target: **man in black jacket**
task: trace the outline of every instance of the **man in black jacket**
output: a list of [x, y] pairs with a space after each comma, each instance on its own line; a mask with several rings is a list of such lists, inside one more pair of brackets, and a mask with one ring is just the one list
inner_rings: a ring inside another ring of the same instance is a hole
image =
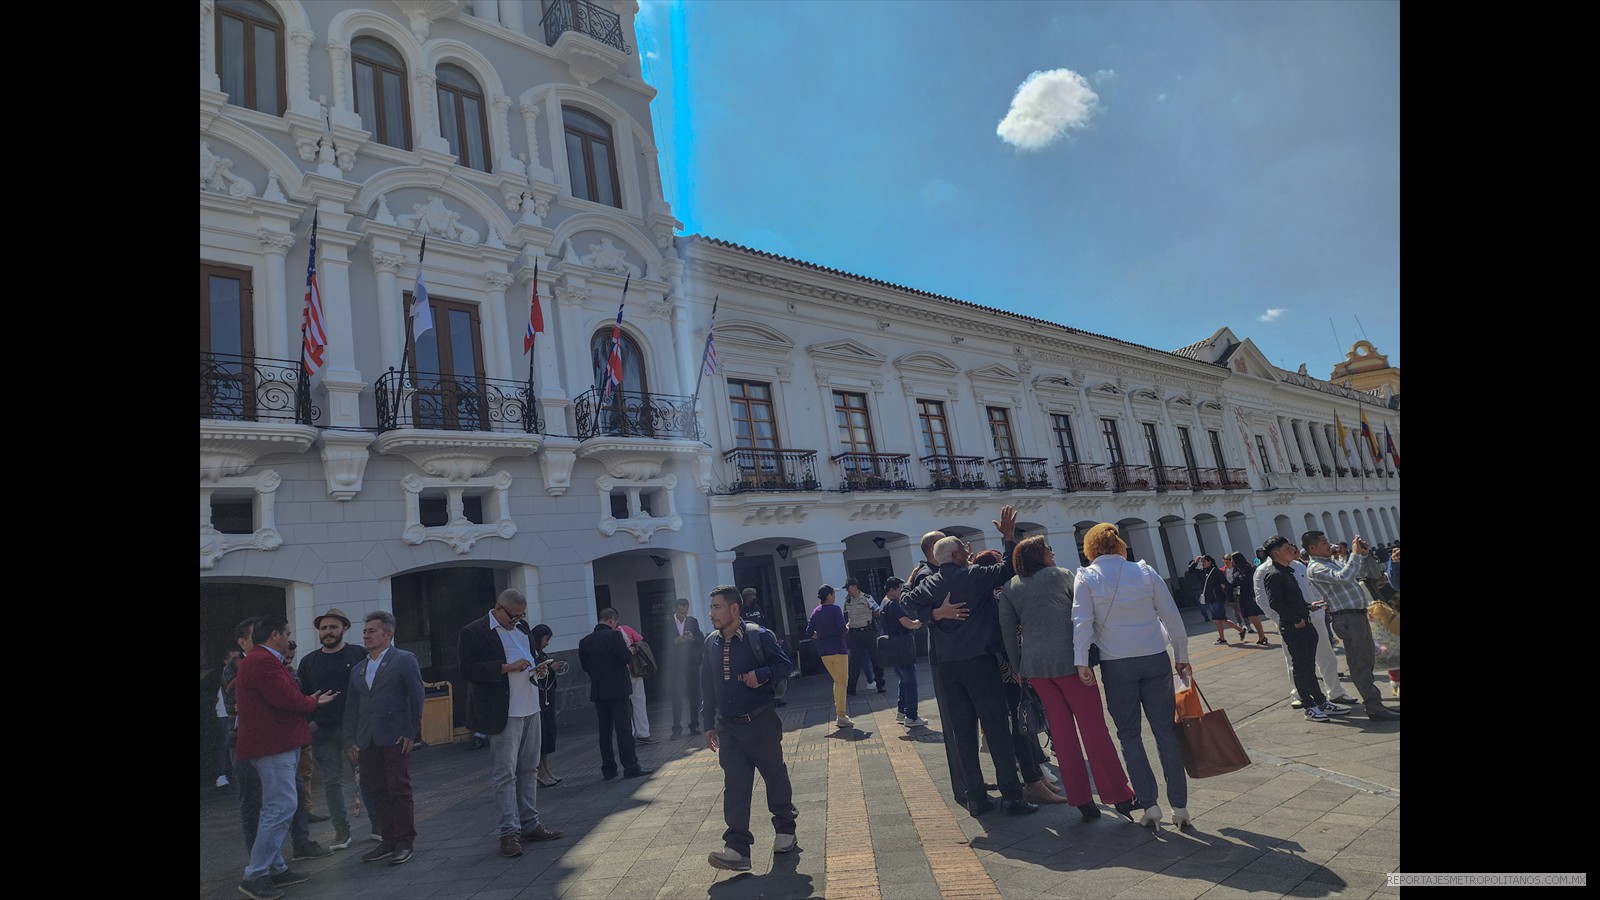
[[682, 713], [686, 703], [689, 711], [689, 734], [699, 734], [700, 684], [700, 668], [705, 637], [696, 618], [689, 614], [690, 604], [688, 598], [679, 598], [676, 603], [673, 623], [676, 633], [668, 655], [669, 677], [675, 681], [671, 684], [673, 724], [671, 736], [673, 740], [682, 737]]
[[1311, 604], [1307, 603], [1289, 562], [1295, 558], [1295, 548], [1287, 538], [1275, 536], [1265, 541], [1263, 547], [1272, 561], [1263, 580], [1270, 606], [1278, 616], [1281, 637], [1290, 655], [1293, 680], [1307, 719], [1319, 722], [1330, 722], [1330, 715], [1344, 715], [1350, 710], [1330, 703], [1318, 684], [1315, 671], [1318, 634], [1309, 621], [1311, 615], [1321, 615], [1322, 601]]
[[632, 658], [625, 638], [616, 627], [619, 617], [617, 610], [608, 607], [599, 613], [599, 621], [591, 633], [579, 641], [580, 665], [591, 678], [590, 700], [595, 704], [599, 724], [598, 739], [602, 762], [602, 780], [610, 780], [617, 776], [617, 756], [621, 757], [624, 777], [642, 777], [654, 770], [639, 767], [632, 732], [632, 682], [629, 667]]
[[334, 840], [328, 846], [334, 850], [347, 849], [352, 842], [349, 819], [343, 788], [347, 770], [354, 782], [354, 767], [344, 751], [341, 734], [350, 671], [366, 655], [361, 648], [347, 643], [344, 638], [350, 623], [340, 609], [332, 608], [312, 621], [319, 634], [320, 648], [303, 656], [299, 662], [298, 679], [303, 693], [308, 695], [328, 691], [341, 692], [336, 699], [319, 707], [311, 716], [311, 745], [316, 773], [323, 778], [326, 804], [335, 830]]
[[537, 772], [542, 744], [539, 689], [533, 679], [545, 677], [548, 663], [535, 666], [526, 619], [526, 597], [516, 589], [502, 590], [488, 615], [469, 622], [458, 636], [458, 657], [462, 677], [467, 683], [467, 728], [488, 736], [491, 750], [493, 787], [497, 811], [501, 856], [514, 859], [523, 855], [522, 841], [544, 841], [557, 839], [563, 834], [540, 823], [537, 807]]
[[937, 620], [931, 635], [939, 657], [938, 679], [945, 693], [947, 739], [954, 738], [966, 793], [965, 803], [970, 813], [978, 816], [995, 806], [987, 794], [978, 760], [977, 729], [981, 724], [1003, 799], [1003, 807], [1009, 815], [1036, 812], [1039, 806], [1024, 799], [1009, 724], [1006, 697], [996, 657], [1003, 650], [993, 592], [1012, 578], [1016, 515], [1014, 508], [1005, 505], [994, 524], [1004, 539], [1003, 562], [989, 566], [969, 566], [970, 546], [956, 537], [944, 537], [935, 544], [933, 553], [939, 569], [902, 597], [917, 618]]

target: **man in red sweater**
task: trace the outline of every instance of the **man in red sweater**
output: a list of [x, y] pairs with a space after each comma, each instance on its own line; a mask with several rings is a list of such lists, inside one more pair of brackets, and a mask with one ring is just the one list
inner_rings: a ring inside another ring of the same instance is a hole
[[301, 748], [311, 743], [306, 715], [337, 697], [337, 692], [323, 691], [305, 696], [283, 661], [289, 645], [289, 626], [281, 615], [266, 615], [257, 620], [252, 635], [254, 645], [239, 664], [235, 692], [238, 721], [236, 743], [237, 762], [253, 766], [262, 784], [262, 805], [254, 844], [239, 890], [255, 900], [273, 900], [283, 896], [282, 887], [308, 880], [289, 869], [280, 850], [297, 805], [296, 770]]

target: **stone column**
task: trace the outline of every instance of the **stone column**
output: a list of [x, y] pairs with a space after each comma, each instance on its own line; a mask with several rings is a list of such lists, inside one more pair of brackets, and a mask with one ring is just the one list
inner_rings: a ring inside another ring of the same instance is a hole
[[838, 593], [841, 604], [844, 591], [842, 585], [848, 573], [844, 557], [845, 545], [842, 541], [801, 547], [794, 550], [791, 554], [799, 569], [802, 591], [812, 597], [818, 587], [824, 583], [832, 585]]
[[220, 79], [216, 73], [215, 50], [214, 0], [201, 0], [199, 9], [200, 17], [200, 66], [199, 81], [201, 89], [220, 91]]
[[508, 29], [519, 34], [525, 34], [525, 28], [523, 12], [523, 0], [498, 0], [499, 10], [499, 19], [501, 24]]
[[287, 324], [292, 310], [299, 311], [287, 298], [286, 253], [295, 245], [295, 237], [289, 233], [260, 230], [258, 234], [261, 250], [267, 261], [263, 268], [265, 296], [256, 298], [254, 306], [255, 320], [261, 340], [257, 341], [256, 352], [262, 356], [285, 359], [299, 359], [299, 348], [291, 346]]
[[890, 557], [892, 573], [903, 578], [924, 558], [919, 545], [920, 535], [914, 536], [898, 535], [888, 540], [886, 547]]
[[500, 11], [501, 7], [500, 0], [477, 0], [473, 4], [473, 15], [481, 20], [494, 24], [500, 24]]
[[520, 164], [513, 155], [509, 141], [508, 111], [512, 102], [509, 97], [497, 94], [492, 98], [491, 105], [493, 113], [490, 119], [492, 150], [492, 169], [497, 171], [506, 170], [515, 170]]
[[289, 34], [289, 42], [292, 52], [287, 53], [286, 65], [288, 69], [286, 81], [287, 85], [286, 109], [300, 114], [321, 118], [321, 104], [312, 99], [310, 93], [311, 78], [309, 57], [315, 36], [311, 31], [298, 27]]
[[329, 221], [344, 221], [346, 216], [340, 207], [321, 210], [329, 214], [321, 217], [323, 223], [318, 236], [318, 277], [327, 340], [326, 367], [322, 370], [323, 382], [328, 395], [327, 426], [336, 429], [361, 429], [364, 424], [360, 417], [359, 396], [366, 385], [355, 363], [355, 329], [349, 275], [349, 253], [361, 236], [328, 225]]
[[520, 107], [524, 119], [525, 131], [528, 147], [530, 172], [541, 166], [536, 129], [537, 121], [541, 112], [539, 105], [535, 103], [525, 102]]
[[380, 344], [380, 375], [387, 372], [390, 366], [399, 367], [404, 349], [404, 315], [401, 288], [397, 272], [404, 263], [404, 256], [398, 253], [381, 252], [375, 249], [371, 253], [375, 274]]
[[[690, 600], [691, 614], [700, 618], [705, 627], [709, 627], [709, 621], [704, 614], [709, 602], [708, 597], [711, 586], [702, 585], [700, 577], [700, 559], [697, 554], [685, 552], [676, 552], [671, 555], [671, 572], [678, 597]], [[717, 583], [734, 583], [730, 581]]]
[[349, 45], [341, 42], [329, 40], [327, 45], [330, 58], [333, 78], [333, 102], [334, 118], [337, 123], [341, 119], [360, 128], [359, 115], [355, 112], [353, 92], [351, 84], [351, 58]]
[[435, 77], [431, 72], [420, 71], [414, 74], [413, 107], [418, 114], [415, 120], [416, 133], [415, 138], [417, 147], [448, 154], [452, 152], [448, 141], [442, 136], [439, 123], [438, 102]]
[[506, 290], [513, 282], [512, 276], [505, 272], [491, 271], [484, 274], [487, 290], [487, 300], [480, 316], [484, 331], [484, 342], [489, 345], [485, 362], [491, 378], [514, 380], [510, 355], [510, 339], [507, 333]]

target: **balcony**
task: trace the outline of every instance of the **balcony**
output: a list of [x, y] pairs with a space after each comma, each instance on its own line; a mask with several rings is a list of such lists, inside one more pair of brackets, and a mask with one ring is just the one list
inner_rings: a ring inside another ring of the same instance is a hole
[[260, 422], [279, 422], [313, 425], [321, 416], [321, 410], [310, 403], [309, 386], [299, 361], [262, 358], [251, 355], [239, 355], [202, 352], [200, 356], [200, 418], [224, 421]]
[[1186, 467], [1172, 466], [1155, 467], [1156, 491], [1161, 492], [1191, 490], [1190, 472]]
[[832, 456], [831, 460], [840, 466], [841, 474], [840, 492], [869, 491], [908, 491], [916, 489], [909, 476], [909, 454], [843, 453]]
[[1069, 462], [1056, 466], [1057, 470], [1060, 474], [1059, 484], [1062, 491], [1071, 493], [1109, 490], [1109, 483], [1106, 478], [1103, 466], [1078, 462]]
[[632, 49], [623, 41], [620, 17], [615, 13], [583, 0], [554, 0], [541, 20], [547, 45], [555, 47], [560, 36], [569, 31], [590, 37], [625, 54]]
[[1124, 463], [1111, 463], [1110, 467], [1112, 476], [1112, 488], [1113, 492], [1140, 491], [1147, 491], [1153, 488], [1154, 477], [1153, 466], [1131, 465]]
[[947, 456], [931, 455], [919, 459], [927, 468], [929, 479], [929, 490], [985, 490], [989, 488], [984, 467], [984, 459], [979, 456]]
[[492, 432], [531, 435], [544, 433], [544, 423], [527, 383], [433, 373], [417, 373], [412, 377], [392, 369], [377, 380], [374, 388], [380, 433], [398, 429], [470, 432]]
[[724, 452], [724, 459], [730, 463], [732, 470], [732, 480], [725, 493], [815, 491], [820, 489], [815, 467], [816, 451], [798, 450], [741, 448]]
[[703, 432], [693, 407], [693, 398], [673, 395], [628, 393], [624, 391], [615, 391], [603, 407], [600, 403], [600, 389], [591, 389], [578, 397], [573, 406], [578, 437], [587, 439], [602, 435], [620, 437], [702, 440]]
[[1001, 457], [989, 461], [995, 468], [999, 489], [1006, 490], [1041, 488], [1047, 489], [1051, 486], [1048, 474], [1048, 460], [1043, 458]]
[[1215, 468], [1198, 468], [1192, 472], [1192, 490], [1196, 492], [1220, 490], [1223, 488], [1223, 470]]
[[1222, 490], [1249, 490], [1250, 486], [1245, 474], [1245, 470], [1241, 468], [1228, 468], [1219, 470], [1222, 474]]

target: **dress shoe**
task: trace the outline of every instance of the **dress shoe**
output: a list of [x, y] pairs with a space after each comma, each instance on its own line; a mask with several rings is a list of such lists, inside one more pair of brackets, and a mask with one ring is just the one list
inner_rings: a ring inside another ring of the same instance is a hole
[[520, 858], [524, 853], [521, 843], [520, 835], [514, 832], [500, 837], [500, 852], [503, 857], [510, 858]]
[[773, 849], [774, 853], [783, 853], [790, 852], [796, 849], [797, 843], [796, 835], [780, 833], [776, 835]]
[[1087, 803], [1077, 807], [1084, 822], [1092, 821], [1101, 817], [1101, 813], [1097, 805], [1093, 803]]
[[969, 794], [969, 798], [963, 804], [971, 815], [976, 817], [995, 809], [995, 803], [991, 798], [981, 795], [975, 799], [971, 799]]
[[653, 768], [640, 768], [633, 771], [623, 773], [623, 778], [636, 778], [648, 776], [654, 771]]
[[715, 868], [734, 871], [749, 871], [751, 867], [750, 856], [742, 855], [730, 848], [725, 847], [723, 849], [711, 852], [708, 856], [708, 863]]
[[878, 683], [877, 688], [877, 693], [882, 694], [886, 692], [886, 687], [884, 683]]
[[1053, 804], [1068, 803], [1067, 799], [1051, 790], [1045, 780], [1042, 778], [1036, 781], [1028, 783], [1024, 789], [1023, 795], [1025, 799], [1038, 804]]
[[682, 735], [682, 729], [676, 726], [672, 729], [670, 739], [675, 740], [681, 739]]
[[1180, 829], [1187, 825], [1192, 825], [1192, 818], [1186, 808], [1173, 808], [1171, 818], [1173, 826]]
[[274, 886], [280, 888], [303, 883], [309, 880], [311, 875], [299, 873], [291, 869], [285, 869], [284, 871], [268, 876]]
[[618, 777], [616, 772], [604, 773], [603, 771], [602, 776], [602, 781], [609, 781], [614, 779]]
[[389, 860], [388, 865], [393, 866], [398, 866], [408, 861], [414, 854], [414, 849], [408, 846], [396, 849], [393, 855]]
[[1353, 706], [1359, 704], [1361, 701], [1351, 697], [1343, 695], [1340, 696], [1329, 698], [1331, 702], [1344, 705]]
[[541, 823], [533, 828], [521, 832], [520, 836], [523, 841], [531, 842], [556, 840], [563, 836], [563, 832], [548, 828]]
[[1134, 820], [1134, 811], [1138, 808], [1135, 799], [1130, 799], [1116, 803], [1114, 807], [1117, 812], [1132, 821]]
[[634, 740], [636, 744], [656, 744], [658, 741], [652, 737], [647, 735], [642, 737], [635, 737]]
[[1400, 713], [1386, 708], [1375, 712], [1368, 712], [1367, 717], [1373, 720], [1396, 720], [1400, 718]]
[[1023, 815], [1037, 812], [1040, 808], [1039, 804], [1023, 799], [1016, 800], [1002, 800], [1002, 806], [1007, 815]]
[[361, 856], [362, 862], [372, 862], [384, 859], [392, 855], [395, 851], [395, 845], [387, 842], [380, 842], [379, 845]]

